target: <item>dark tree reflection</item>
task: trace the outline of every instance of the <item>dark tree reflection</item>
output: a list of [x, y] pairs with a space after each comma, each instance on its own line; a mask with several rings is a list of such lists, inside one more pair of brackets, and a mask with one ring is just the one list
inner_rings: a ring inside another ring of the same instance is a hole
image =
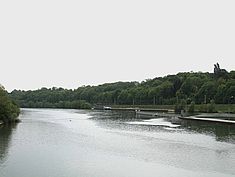
[[196, 132], [210, 134], [214, 135], [217, 141], [223, 141], [235, 143], [235, 125], [224, 124], [218, 123], [211, 123], [196, 121], [182, 121], [182, 125], [186, 128]]
[[16, 124], [13, 124], [9, 125], [3, 125], [5, 126], [1, 125], [0, 128], [0, 165], [3, 164], [6, 159], [10, 145], [12, 136], [12, 132], [13, 132], [17, 125]]
[[[135, 125], [130, 124], [126, 124], [126, 122], [132, 121], [136, 121], [136, 122], [156, 118], [151, 115], [137, 115], [133, 112], [121, 111], [97, 111], [91, 113], [92, 117], [91, 119], [95, 121], [95, 123], [103, 128], [110, 129], [136, 130], [137, 131], [169, 131], [161, 128], [164, 126], [158, 125], [160, 126], [141, 125], [133, 124]], [[169, 122], [173, 124], [180, 125], [180, 129], [182, 128], [187, 131], [191, 132], [195, 132], [203, 134], [211, 135], [211, 136], [215, 137], [216, 141], [222, 141], [226, 142], [235, 143], [235, 125], [219, 123], [200, 121], [182, 120], [175, 117], [171, 117], [173, 118], [165, 118], [164, 121]]]

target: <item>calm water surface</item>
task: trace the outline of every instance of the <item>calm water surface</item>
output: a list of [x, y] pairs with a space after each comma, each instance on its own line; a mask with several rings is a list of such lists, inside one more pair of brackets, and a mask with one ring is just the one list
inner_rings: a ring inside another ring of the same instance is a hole
[[0, 177], [154, 177], [158, 176], [166, 177], [170, 176], [175, 177], [226, 177], [235, 176], [235, 127], [226, 125], [200, 123], [196, 122], [182, 122], [175, 118], [160, 118], [156, 119], [143, 117], [136, 117], [133, 113], [123, 112], [96, 111], [37, 109], [23, 109], [20, 117], [23, 122], [15, 126], [5, 126], [0, 127]]

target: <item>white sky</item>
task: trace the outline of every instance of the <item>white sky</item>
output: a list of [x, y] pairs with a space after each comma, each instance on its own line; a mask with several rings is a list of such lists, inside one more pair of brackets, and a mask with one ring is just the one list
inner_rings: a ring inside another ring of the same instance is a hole
[[122, 81], [139, 81], [169, 74], [173, 74], [183, 71], [213, 71], [213, 64], [219, 62], [221, 66], [229, 71], [235, 69], [235, 0], [221, 0], [176, 0], [103, 0], [36, 0], [1, 0], [0, 5], [0, 82], [9, 91], [15, 89], [35, 89], [43, 87], [59, 86], [69, 88], [76, 88], [82, 85], [95, 85], [107, 82]]

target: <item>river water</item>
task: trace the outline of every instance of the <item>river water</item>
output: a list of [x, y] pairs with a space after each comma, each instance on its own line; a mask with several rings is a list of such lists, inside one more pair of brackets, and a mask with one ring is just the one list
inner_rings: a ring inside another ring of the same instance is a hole
[[73, 110], [49, 109], [23, 109], [20, 118], [22, 122], [14, 126], [4, 126], [0, 127], [0, 177], [157, 177], [226, 177], [235, 176], [235, 127], [233, 126], [185, 121], [180, 121], [174, 117], [170, 119], [166, 118], [138, 117], [133, 113], [128, 112], [95, 111]]

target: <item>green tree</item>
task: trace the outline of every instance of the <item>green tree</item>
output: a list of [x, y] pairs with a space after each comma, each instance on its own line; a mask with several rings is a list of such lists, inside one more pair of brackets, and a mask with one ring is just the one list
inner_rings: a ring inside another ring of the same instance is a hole
[[208, 100], [214, 100], [217, 90], [217, 86], [215, 82], [210, 81], [205, 83], [204, 83], [200, 89], [199, 90], [196, 96], [197, 103], [201, 103], [203, 102], [207, 103]]
[[0, 89], [0, 120], [6, 123], [10, 122], [15, 121], [18, 116], [20, 112], [19, 108], [16, 103], [11, 100], [8, 96], [7, 92], [3, 89], [5, 88], [1, 86]]

